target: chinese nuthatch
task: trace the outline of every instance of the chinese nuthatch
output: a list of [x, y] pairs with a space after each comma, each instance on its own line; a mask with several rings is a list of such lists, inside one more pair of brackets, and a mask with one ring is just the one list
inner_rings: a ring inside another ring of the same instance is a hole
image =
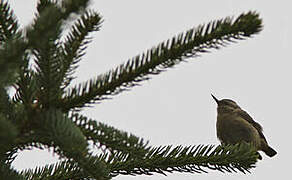
[[234, 144], [244, 142], [252, 144], [256, 149], [262, 151], [271, 158], [278, 153], [275, 150], [269, 146], [266, 139], [263, 134], [261, 125], [253, 120], [253, 118], [246, 112], [239, 107], [233, 100], [227, 99], [218, 100], [215, 96], [211, 94], [213, 98], [216, 102], [218, 106], [217, 109], [217, 121], [216, 126], [218, 139], [220, 140], [222, 144]]

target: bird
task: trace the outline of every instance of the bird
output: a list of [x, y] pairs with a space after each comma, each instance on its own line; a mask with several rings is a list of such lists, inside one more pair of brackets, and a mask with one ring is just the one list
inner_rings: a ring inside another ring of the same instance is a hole
[[[244, 142], [249, 143], [255, 147], [257, 151], [263, 151], [267, 156], [272, 157], [276, 155], [277, 153], [273, 148], [269, 146], [267, 141], [263, 133], [263, 129], [261, 125], [253, 120], [253, 119], [246, 111], [242, 110], [236, 102], [230, 99], [226, 99], [218, 100], [212, 93], [211, 95], [216, 102], [218, 106], [217, 107], [217, 120], [216, 124], [217, 136], [220, 141], [222, 145], [233, 144], [231, 145]], [[262, 158], [259, 153], [259, 159], [263, 159]]]

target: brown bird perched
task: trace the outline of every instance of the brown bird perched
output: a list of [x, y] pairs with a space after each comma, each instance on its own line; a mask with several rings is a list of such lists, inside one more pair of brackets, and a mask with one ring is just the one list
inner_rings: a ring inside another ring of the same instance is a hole
[[[217, 121], [216, 126], [218, 139], [220, 140], [222, 144], [234, 144], [244, 142], [250, 143], [255, 146], [256, 149], [263, 152], [270, 157], [274, 157], [277, 153], [274, 149], [269, 146], [266, 139], [263, 134], [261, 125], [253, 120], [253, 119], [248, 113], [243, 110], [233, 101], [229, 99], [225, 99], [219, 100], [211, 94], [211, 95], [218, 105], [217, 110], [218, 115], [217, 116]], [[261, 155], [259, 158], [261, 159]]]

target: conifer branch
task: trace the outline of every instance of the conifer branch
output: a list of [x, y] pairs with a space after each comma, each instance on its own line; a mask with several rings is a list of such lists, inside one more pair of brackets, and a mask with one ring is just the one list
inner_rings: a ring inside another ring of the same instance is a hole
[[1, 0], [0, 3], [0, 45], [8, 39], [11, 39], [17, 32], [19, 28], [19, 26], [18, 21], [17, 21], [13, 11], [11, 9], [8, 3], [3, 0]]
[[[58, 110], [52, 109], [47, 110], [49, 111], [43, 112], [42, 111], [42, 116], [39, 117], [39, 128], [37, 125], [35, 130], [41, 137], [45, 137], [49, 143], [53, 143], [52, 146], [58, 148], [64, 152], [64, 154], [69, 153], [69, 151], [72, 155], [72, 151], [76, 153], [78, 153], [74, 155], [86, 153], [88, 151], [87, 147], [87, 143], [84, 136], [80, 130], [80, 129], [75, 126], [74, 123], [72, 123], [70, 119], [66, 118], [66, 116]], [[62, 154], [58, 154], [61, 155], [62, 157]]]
[[67, 0], [62, 1], [61, 7], [56, 1], [48, 0], [39, 0], [37, 8], [38, 14], [34, 22], [31, 27], [27, 28], [27, 36], [30, 41], [30, 45], [36, 49], [42, 43], [39, 38], [45, 41], [56, 39], [62, 30], [62, 26], [65, 20], [67, 20], [69, 16], [73, 13], [77, 13], [87, 8], [89, 0], [81, 0], [77, 1]]
[[100, 148], [104, 147], [112, 153], [117, 153], [115, 152], [121, 153], [128, 156], [129, 155], [132, 157], [143, 157], [147, 153], [150, 148], [148, 146], [148, 142], [144, 142], [144, 140], [132, 134], [128, 134], [127, 132], [124, 132], [102, 123], [98, 123], [94, 120], [89, 119], [84, 116], [74, 113], [70, 118], [80, 129], [89, 142], [91, 141]]
[[[41, 0], [38, 5], [38, 15], [31, 27], [27, 29], [27, 37], [29, 40], [29, 44], [35, 58], [35, 65], [36, 72], [35, 76], [39, 92], [39, 97], [38, 101], [45, 107], [55, 106], [57, 100], [62, 96], [64, 88], [67, 87], [73, 78], [72, 74], [77, 66], [76, 64], [84, 53], [87, 44], [90, 42], [88, 36], [90, 32], [99, 30], [101, 19], [100, 15], [90, 10], [85, 11], [73, 26], [69, 34], [65, 39], [65, 42], [60, 41], [61, 34], [63, 30], [65, 21], [73, 11], [80, 11], [69, 6], [75, 6], [73, 2], [68, 1], [64, 1], [61, 8], [56, 2], [45, 0]], [[71, 8], [72, 12], [66, 11]], [[47, 22], [43, 25], [45, 20]], [[40, 39], [35, 37], [42, 37]]]
[[[108, 179], [108, 174], [106, 166], [102, 159], [94, 156], [89, 153], [86, 140], [83, 135], [81, 131], [73, 124], [71, 120], [67, 118], [60, 110], [50, 109], [46, 112], [42, 112], [41, 116], [37, 117], [39, 125], [35, 126], [33, 130], [34, 133], [29, 136], [34, 137], [34, 141], [41, 143], [45, 147], [52, 147], [54, 150], [60, 157], [69, 159], [70, 163], [76, 164], [83, 170], [86, 175], [96, 179]], [[28, 144], [25, 146], [31, 145], [35, 146], [33, 144]]]
[[[211, 170], [217, 170], [224, 173], [227, 172], [229, 173], [236, 172], [248, 173], [250, 169], [255, 167], [255, 164], [258, 158], [257, 152], [248, 144], [236, 144], [238, 145], [219, 146], [207, 145], [190, 146], [186, 147], [180, 146], [173, 147], [169, 146], [151, 147], [145, 155], [139, 158], [128, 155], [128, 156], [120, 153], [106, 154], [100, 156], [92, 157], [91, 160], [105, 161], [106, 166], [110, 172], [110, 176], [113, 177], [120, 175], [152, 175], [155, 173], [166, 175], [169, 173], [177, 172], [200, 173], [207, 173]], [[33, 170], [27, 170], [20, 173], [28, 179], [37, 178], [45, 178], [52, 179], [60, 177], [60, 172], [66, 172], [61, 175], [70, 179], [92, 178], [92, 176], [85, 172], [78, 163], [72, 163], [72, 161], [65, 161], [58, 163]]]
[[6, 152], [13, 148], [14, 143], [16, 138], [18, 134], [17, 129], [14, 124], [13, 124], [7, 119], [6, 119], [4, 115], [0, 113], [0, 161], [6, 161], [8, 157], [7, 156]]
[[0, 114], [1, 114], [6, 118], [10, 120], [11, 122], [15, 122], [15, 118], [14, 105], [11, 101], [7, 91], [6, 92], [5, 88], [1, 87], [0, 90]]
[[71, 117], [72, 121], [79, 127], [88, 140], [92, 140], [96, 144], [101, 145], [97, 147], [105, 146], [110, 152], [105, 158], [109, 167], [110, 167], [112, 176], [123, 174], [131, 175], [159, 173], [163, 174], [176, 171], [181, 172], [190, 172], [195, 173], [207, 172], [206, 169], [217, 170], [224, 172], [240, 171], [244, 173], [249, 171], [249, 169], [255, 167], [254, 164], [256, 163], [258, 156], [257, 152], [250, 146], [246, 144], [240, 144], [233, 146], [219, 146], [215, 148], [211, 145], [206, 147], [202, 145], [185, 147], [179, 146], [172, 148], [172, 146], [166, 146], [154, 147], [148, 146], [148, 143], [143, 143], [143, 139], [137, 137], [97, 122], [86, 118], [87, 117], [74, 114]]
[[[15, 104], [20, 104], [27, 107], [25, 108], [27, 108], [37, 101], [38, 97], [38, 92], [36, 78], [35, 79], [36, 73], [30, 69], [28, 69], [28, 65], [24, 65], [25, 67], [21, 69], [20, 74], [19, 72], [19, 77], [17, 81], [14, 86], [15, 90], [16, 88], [16, 92], [14, 95], [12, 99]], [[27, 64], [29, 61], [27, 58], [26, 60]]]
[[86, 82], [80, 84], [70, 89], [64, 97], [59, 107], [62, 107], [66, 111], [73, 108], [80, 108], [92, 103], [97, 103], [112, 96], [116, 95], [137, 85], [142, 81], [149, 79], [151, 75], [156, 75], [191, 57], [195, 57], [212, 49], [218, 49], [232, 42], [246, 38], [258, 33], [262, 28], [262, 24], [258, 14], [253, 12], [247, 12], [249, 13], [242, 14], [234, 20], [231, 18], [227, 18], [211, 22], [207, 24], [187, 31], [176, 36], [141, 54], [129, 60], [125, 63], [108, 72]]
[[6, 87], [16, 82], [17, 76], [21, 66], [22, 65], [24, 64], [23, 58], [25, 50], [27, 45], [26, 44], [23, 40], [22, 38], [14, 37], [17, 39], [13, 40], [8, 40], [8, 42], [4, 43], [4, 45], [0, 47], [0, 75], [1, 79], [0, 80], [0, 84], [2, 87]]
[[112, 176], [115, 176], [120, 174], [129, 175], [141, 175], [139, 174], [151, 175], [155, 173], [166, 175], [166, 172], [170, 173], [175, 172], [204, 173], [208, 173], [207, 169], [212, 170], [218, 170], [222, 172], [237, 172], [239, 171], [244, 173], [249, 172], [250, 168], [254, 168], [258, 157], [257, 152], [249, 144], [238, 144], [234, 146], [230, 145], [226, 146], [217, 146], [215, 149], [213, 145], [206, 146], [202, 145], [185, 147], [179, 146], [173, 148], [170, 146], [163, 146], [156, 148], [152, 148], [143, 159], [132, 159], [122, 156], [122, 158], [112, 158], [110, 164]]
[[38, 12], [34, 21], [34, 22], [26, 31], [29, 46], [32, 52], [35, 59], [35, 79], [38, 91], [38, 103], [44, 107], [49, 108], [54, 105], [58, 98], [60, 98], [63, 92], [60, 86], [63, 82], [63, 75], [61, 69], [63, 65], [61, 53], [62, 49], [60, 39], [63, 28], [63, 24], [66, 19], [61, 7], [55, 2], [47, 0], [39, 1], [37, 8]]
[[43, 179], [49, 180], [64, 179], [85, 179], [85, 178], [89, 179], [91, 177], [87, 175], [86, 174], [77, 164], [72, 164], [71, 162], [67, 161], [63, 161], [54, 164], [43, 166], [45, 167], [37, 167], [39, 168], [25, 170], [20, 172], [21, 175], [25, 177], [26, 180]]
[[75, 65], [81, 60], [81, 58], [85, 53], [85, 49], [87, 48], [87, 44], [91, 42], [91, 38], [87, 36], [90, 34], [88, 33], [95, 31], [99, 31], [102, 21], [102, 20], [101, 16], [97, 13], [93, 11], [88, 10], [79, 18], [71, 28], [69, 34], [66, 36], [65, 41], [63, 44], [63, 48], [62, 52], [63, 60], [61, 68], [61, 72], [63, 72], [63, 88], [66, 88], [74, 77], [71, 76], [74, 72], [74, 70], [79, 66]]
[[[97, 172], [96, 173], [96, 174], [100, 174], [96, 177], [95, 177], [87, 173], [86, 170], [82, 169], [79, 164], [68, 160], [66, 160], [54, 164], [43, 166], [45, 167], [39, 167], [35, 169], [31, 169], [25, 170], [20, 172], [20, 174], [24, 176], [27, 180], [42, 179], [52, 180], [59, 179], [81, 180], [82, 179], [87, 180], [91, 179], [104, 180], [110, 179], [110, 176], [106, 177], [102, 176], [102, 172], [103, 174], [105, 169], [97, 169], [94, 167], [89, 167], [92, 169]], [[102, 160], [102, 156], [100, 157], [94, 157], [90, 160], [92, 161], [96, 161], [96, 160], [100, 161]], [[94, 164], [94, 162], [85, 162], [89, 164]]]
[[0, 169], [1, 179], [6, 180], [27, 180], [24, 177], [19, 174], [18, 173], [15, 169], [12, 168], [11, 165], [7, 165], [7, 164], [0, 161]]
[[62, 3], [62, 8], [65, 9], [64, 13], [67, 18], [70, 14], [75, 13], [76, 13], [80, 14], [84, 12], [84, 11], [88, 6], [90, 2], [90, 0], [80, 0], [76, 1], [72, 0], [63, 0]]
[[1, 75], [0, 84], [1, 87], [6, 87], [11, 84], [15, 82], [17, 74], [17, 72], [22, 64], [22, 58], [26, 48], [26, 44], [23, 40], [19, 31], [19, 25], [14, 13], [7, 2], [3, 0], [4, 1], [0, 1], [0, 77]]

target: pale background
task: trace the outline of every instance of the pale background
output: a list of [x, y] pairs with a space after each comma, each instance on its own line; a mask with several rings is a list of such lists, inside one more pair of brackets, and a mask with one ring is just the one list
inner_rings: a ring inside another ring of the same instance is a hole
[[[290, 177], [291, 145], [291, 103], [292, 97], [291, 74], [291, 32], [291, 4], [289, 0], [284, 1], [250, 0], [241, 1], [223, 0], [219, 1], [163, 0], [125, 0], [121, 1], [105, 0], [97, 0], [92, 3], [92, 8], [98, 10], [103, 16], [105, 20], [101, 31], [93, 34], [94, 40], [90, 45], [77, 73], [78, 79], [74, 82], [80, 82], [104, 72], [124, 62], [128, 59], [159, 43], [178, 33], [197, 25], [228, 16], [237, 16], [241, 13], [253, 10], [259, 12], [264, 24], [264, 30], [253, 38], [233, 44], [219, 51], [215, 50], [198, 58], [188, 59], [188, 63], [182, 63], [142, 84], [142, 86], [133, 88], [130, 92], [126, 92], [83, 112], [88, 116], [113, 126], [149, 140], [151, 145], [170, 145], [220, 144], [216, 138], [215, 126], [216, 118], [216, 104], [212, 99], [209, 93], [213, 93], [219, 98], [229, 98], [234, 100], [264, 127], [264, 133], [270, 145], [279, 152], [274, 158], [268, 158], [264, 154], [264, 158], [250, 174], [245, 175], [241, 173], [225, 174], [215, 171], [211, 171], [207, 174], [173, 173], [166, 176], [157, 174], [152, 176], [119, 176], [113, 179], [121, 180], [132, 179], [152, 180], [199, 179], [270, 179]], [[35, 150], [30, 152], [21, 152], [13, 165], [18, 169], [31, 168], [55, 162], [56, 157], [46, 151]], [[22, 25], [28, 25], [31, 21], [35, 11], [36, 1], [22, 0], [11, 0], [11, 5], [14, 9]]]

